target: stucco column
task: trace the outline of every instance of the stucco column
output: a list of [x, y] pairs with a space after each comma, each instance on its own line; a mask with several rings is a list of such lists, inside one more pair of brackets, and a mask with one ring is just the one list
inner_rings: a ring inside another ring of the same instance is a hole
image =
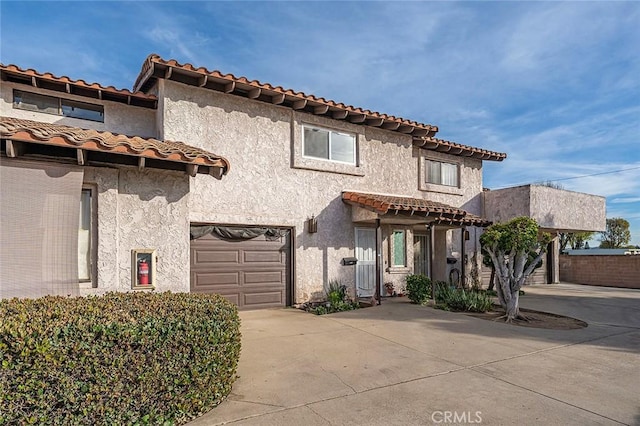
[[381, 303], [381, 298], [380, 289], [382, 282], [382, 258], [383, 260], [382, 251], [382, 229], [380, 224], [380, 220], [378, 217], [376, 220], [375, 236], [376, 256], [376, 270], [375, 268], [376, 276], [375, 283], [376, 287], [375, 292], [375, 297], [379, 306]]
[[433, 245], [434, 249], [434, 262], [432, 272], [432, 280], [437, 281], [448, 281], [447, 270], [447, 229], [440, 229], [436, 228], [434, 234], [434, 241]]
[[460, 283], [462, 288], [466, 288], [466, 264], [467, 258], [465, 244], [465, 235], [466, 227], [462, 227], [460, 232], [461, 236], [460, 265]]
[[[433, 281], [435, 280], [434, 276], [435, 254], [435, 225], [430, 225], [429, 228], [429, 278]], [[432, 285], [432, 298], [435, 302], [435, 285]]]
[[559, 258], [560, 250], [559, 237], [557, 233], [551, 242], [551, 254], [552, 264], [550, 265], [552, 269], [552, 283], [560, 283], [559, 274]]

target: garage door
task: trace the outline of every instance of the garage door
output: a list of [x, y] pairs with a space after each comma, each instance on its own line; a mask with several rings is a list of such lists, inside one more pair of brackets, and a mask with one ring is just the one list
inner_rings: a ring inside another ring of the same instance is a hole
[[192, 240], [190, 249], [191, 267], [190, 288], [192, 293], [219, 293], [243, 309], [252, 309], [285, 306], [290, 305], [291, 295], [290, 289], [291, 269], [291, 261], [290, 232], [286, 235], [271, 241], [263, 236], [247, 240], [227, 240], [210, 233], [200, 238]]

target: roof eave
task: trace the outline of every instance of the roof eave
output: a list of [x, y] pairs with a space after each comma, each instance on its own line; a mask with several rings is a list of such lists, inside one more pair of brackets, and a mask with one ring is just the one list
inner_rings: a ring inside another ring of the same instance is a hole
[[[2, 154], [8, 157], [18, 157], [19, 149], [16, 152], [16, 147], [15, 143], [22, 144], [28, 144], [64, 148], [76, 151], [76, 157], [79, 165], [105, 164], [124, 165], [133, 165], [128, 161], [117, 161], [115, 157], [129, 157], [138, 159], [136, 164], [140, 169], [145, 168], [156, 168], [174, 170], [181, 170], [192, 176], [199, 174], [208, 174], [220, 179], [229, 172], [229, 163], [221, 157], [218, 161], [205, 163], [197, 159], [193, 161], [187, 161], [177, 158], [163, 158], [148, 152], [138, 153], [128, 150], [120, 150], [104, 151], [91, 146], [89, 144], [73, 145], [62, 143], [51, 143], [30, 139], [10, 136], [0, 135], [0, 140], [13, 142], [11, 154], [5, 150]], [[178, 168], [174, 167], [153, 167], [147, 160], [151, 160], [157, 164], [161, 163], [182, 164]], [[98, 154], [99, 160], [91, 154], [92, 152]], [[51, 158], [56, 158], [56, 155], [46, 155]], [[26, 156], [23, 158], [30, 158]]]
[[[380, 199], [380, 197], [387, 197], [386, 195], [378, 194], [372, 194], [349, 191], [343, 191], [342, 196], [342, 201], [349, 205], [367, 210], [378, 214], [380, 218], [389, 217], [389, 215], [399, 215], [405, 218], [411, 218], [417, 221], [426, 221], [438, 225], [444, 224], [456, 227], [465, 226], [471, 226], [486, 227], [492, 224], [492, 222], [483, 218], [469, 213], [462, 209], [439, 203], [431, 202], [434, 206], [422, 206], [397, 203]], [[397, 196], [400, 198], [410, 198], [412, 197]]]
[[255, 80], [249, 80], [244, 77], [236, 77], [231, 74], [223, 74], [217, 71], [210, 71], [205, 68], [196, 68], [189, 64], [182, 65], [174, 60], [166, 61], [156, 55], [150, 55], [145, 61], [134, 85], [134, 91], [140, 91], [145, 92], [151, 89], [157, 79], [165, 79], [256, 100], [275, 105], [284, 106], [295, 110], [346, 122], [378, 128], [418, 137], [432, 137], [437, 133], [438, 127], [433, 125], [425, 124], [363, 109], [283, 88], [261, 83]]
[[508, 157], [506, 153], [497, 152], [460, 144], [457, 143], [431, 137], [425, 137], [423, 138], [414, 138], [413, 141], [414, 146], [424, 149], [458, 156], [469, 157], [489, 161], [502, 161]]
[[[94, 160], [104, 163], [126, 164], [131, 165], [132, 160], [120, 160], [119, 157], [137, 158], [137, 164], [140, 169], [146, 167], [176, 169], [185, 171], [192, 176], [199, 174], [209, 174], [219, 179], [230, 171], [230, 164], [225, 158], [206, 152], [193, 152], [194, 148], [178, 142], [168, 142], [149, 139], [147, 145], [137, 146], [130, 141], [139, 140], [143, 138], [115, 135], [119, 138], [116, 143], [112, 142], [107, 143], [101, 139], [100, 135], [114, 135], [110, 133], [94, 131], [92, 136], [80, 138], [71, 134], [69, 130], [83, 130], [60, 125], [60, 131], [50, 132], [44, 132], [32, 126], [39, 122], [0, 117], [0, 139], [5, 141], [5, 154], [9, 157], [16, 157], [21, 156], [26, 152], [42, 156], [71, 158], [76, 157], [79, 165], [87, 165], [88, 161]], [[61, 148], [66, 150], [51, 152], [51, 148], [35, 148], [35, 146]], [[164, 167], [165, 163], [181, 164], [179, 166]], [[153, 144], [164, 144], [168, 146], [159, 146]]]
[[14, 65], [6, 65], [0, 64], [0, 80], [26, 85], [38, 89], [42, 89], [89, 98], [105, 101], [111, 101], [144, 108], [157, 109], [158, 100], [156, 96], [138, 92], [132, 92], [126, 89], [117, 89], [112, 86], [103, 86], [97, 83], [88, 83], [83, 80], [73, 80], [65, 76], [57, 77], [50, 73], [41, 74], [34, 70], [30, 69], [22, 69]]

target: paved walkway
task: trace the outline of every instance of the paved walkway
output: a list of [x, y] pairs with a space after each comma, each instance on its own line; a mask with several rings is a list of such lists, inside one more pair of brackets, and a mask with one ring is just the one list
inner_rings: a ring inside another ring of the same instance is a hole
[[230, 423], [260, 425], [409, 425], [444, 424], [529, 425], [640, 425], [640, 291], [560, 284], [525, 288], [527, 294], [521, 298], [521, 306], [575, 317], [590, 323], [585, 329], [560, 331], [518, 327], [410, 304], [405, 298], [389, 299], [381, 306], [319, 317], [292, 309], [242, 312], [243, 346], [238, 379], [229, 398], [218, 407], [190, 424], [194, 426]]

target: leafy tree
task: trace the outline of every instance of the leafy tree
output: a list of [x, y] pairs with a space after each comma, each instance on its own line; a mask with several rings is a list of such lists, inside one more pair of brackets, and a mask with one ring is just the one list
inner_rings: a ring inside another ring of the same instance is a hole
[[571, 240], [571, 245], [572, 249], [581, 249], [586, 248], [587, 242], [590, 240], [594, 233], [592, 232], [581, 232], [579, 233], [574, 233]]
[[593, 236], [594, 232], [580, 232], [576, 233], [559, 233], [560, 253], [564, 252], [569, 245], [573, 249], [583, 249], [588, 241]]
[[572, 233], [564, 233], [564, 232], [558, 234], [559, 240], [559, 249], [560, 253], [563, 253], [566, 249], [569, 244]]
[[628, 221], [622, 218], [610, 218], [606, 220], [606, 230], [601, 233], [601, 240], [600, 248], [619, 248], [628, 244], [631, 238], [631, 234], [629, 229], [630, 225]]
[[551, 239], [551, 235], [547, 233], [539, 233], [539, 226], [534, 219], [526, 217], [517, 217], [505, 223], [499, 223], [489, 226], [480, 239], [483, 248], [490, 257], [496, 271], [497, 284], [496, 289], [501, 306], [505, 309], [506, 322], [510, 322], [517, 318], [526, 319], [519, 314], [519, 291], [527, 278], [539, 264]]

